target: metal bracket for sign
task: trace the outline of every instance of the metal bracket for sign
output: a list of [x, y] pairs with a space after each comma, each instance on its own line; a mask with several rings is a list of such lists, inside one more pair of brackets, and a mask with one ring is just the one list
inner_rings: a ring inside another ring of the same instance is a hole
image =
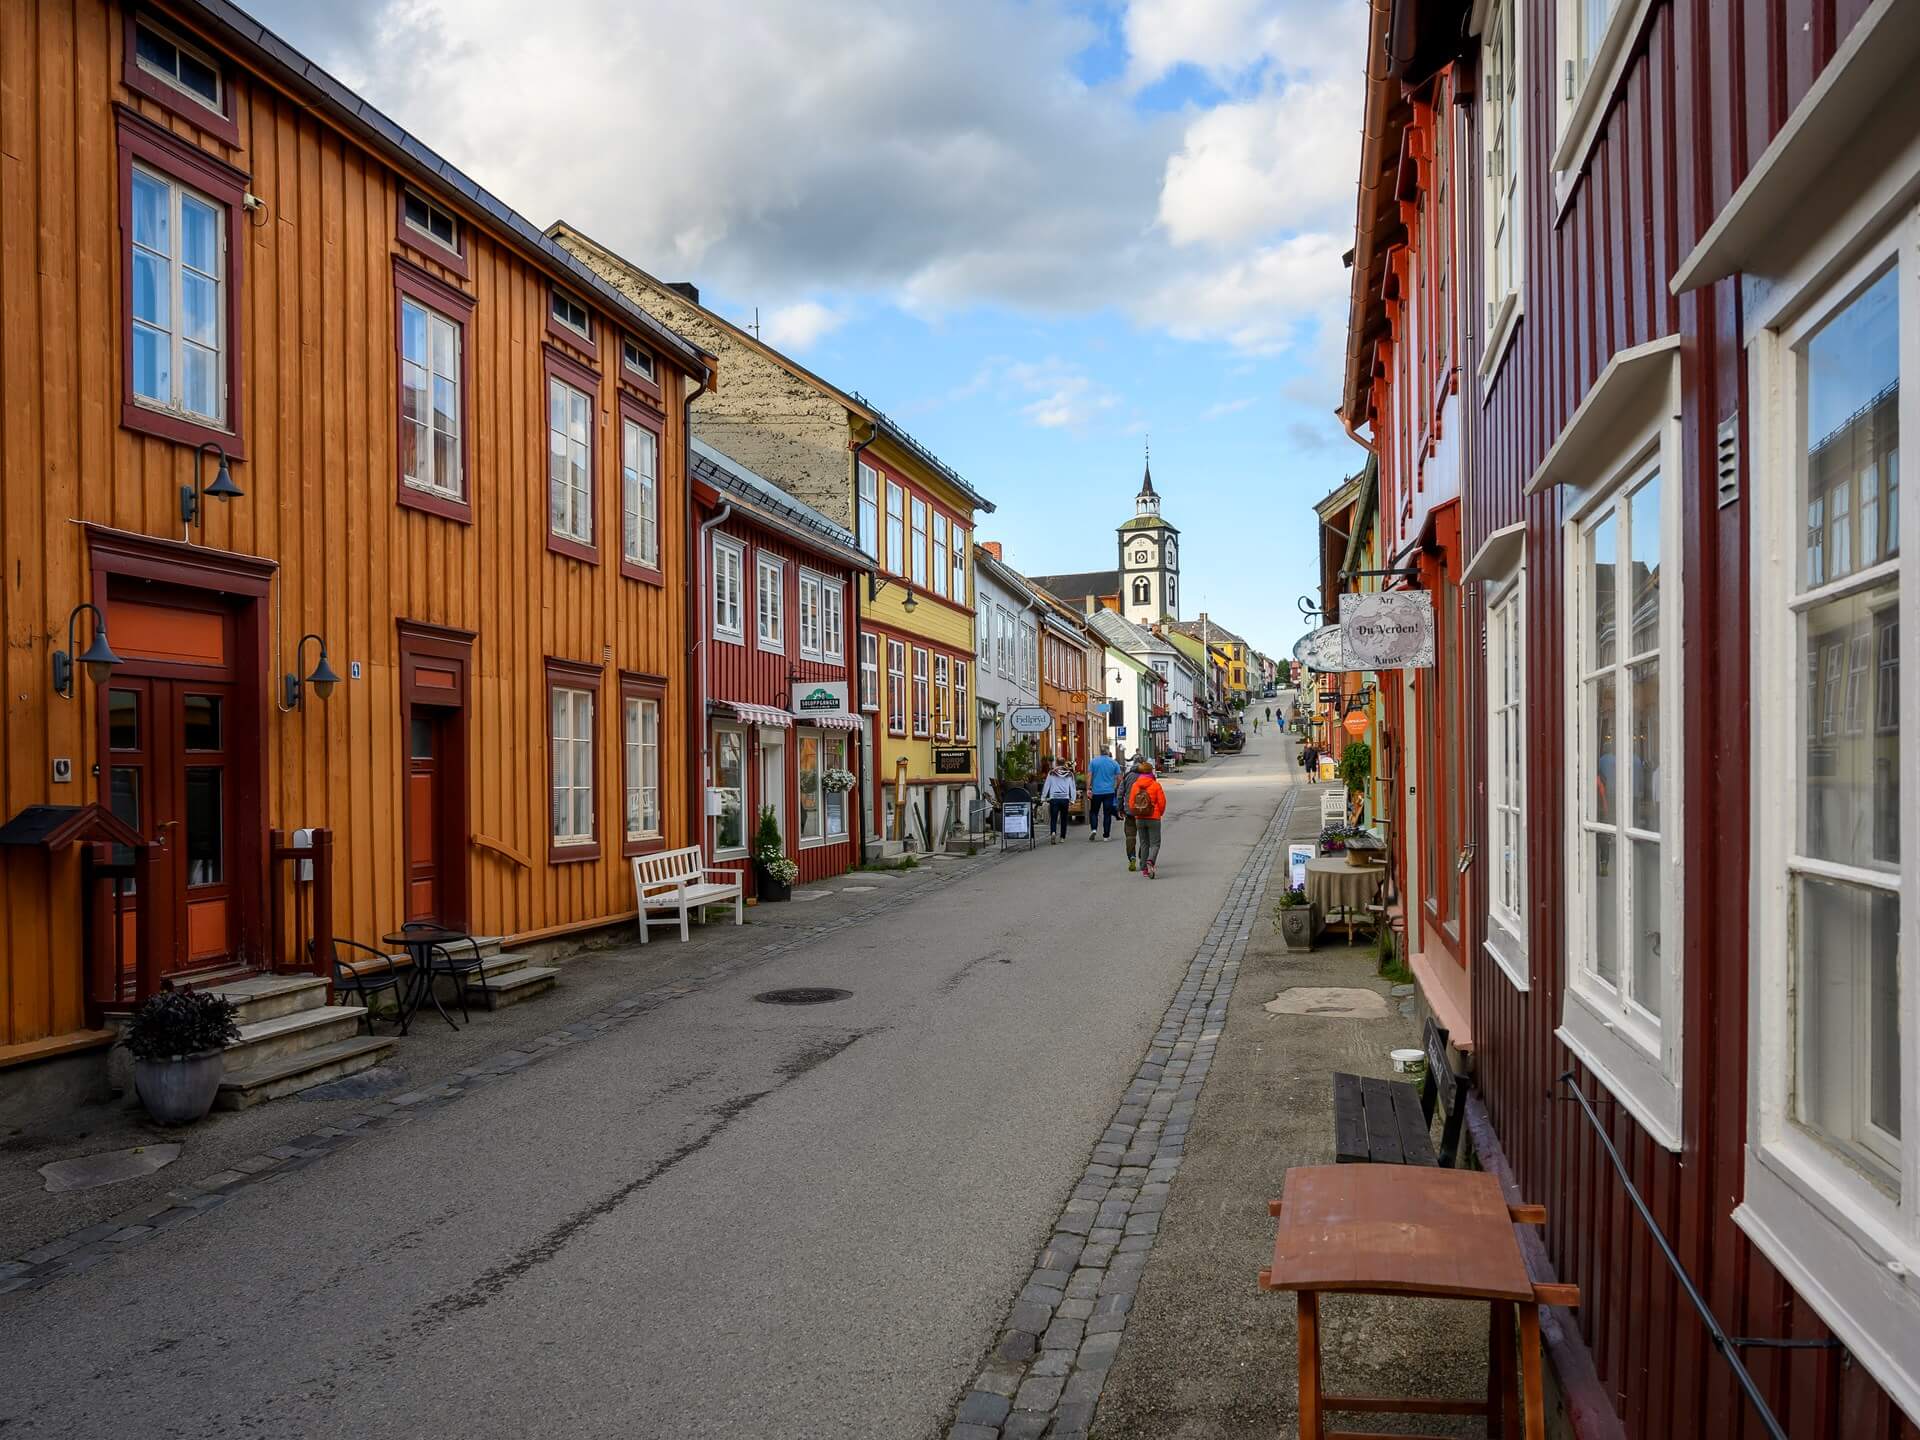
[[1339, 572], [1339, 578], [1346, 580], [1365, 576], [1370, 577], [1396, 577], [1408, 580], [1415, 589], [1421, 588], [1418, 567], [1404, 567], [1377, 569], [1358, 569]]

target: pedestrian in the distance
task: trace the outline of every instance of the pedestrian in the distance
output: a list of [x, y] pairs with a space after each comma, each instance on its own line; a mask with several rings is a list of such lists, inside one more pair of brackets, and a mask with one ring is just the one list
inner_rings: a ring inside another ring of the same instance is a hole
[[1119, 786], [1117, 794], [1118, 802], [1123, 819], [1123, 834], [1129, 872], [1137, 871], [1138, 822], [1131, 808], [1131, 793], [1142, 774], [1142, 758], [1137, 752], [1132, 758]]
[[1110, 839], [1112, 822], [1116, 808], [1116, 797], [1121, 775], [1121, 767], [1115, 759], [1103, 752], [1091, 759], [1088, 768], [1089, 801], [1088, 805], [1089, 841]]
[[1142, 772], [1129, 791], [1129, 808], [1137, 823], [1140, 871], [1148, 879], [1154, 878], [1161, 845], [1163, 821], [1166, 807], [1166, 798], [1164, 790], [1154, 773], [1152, 761], [1142, 761]]
[[1304, 778], [1310, 783], [1317, 765], [1317, 750], [1311, 743], [1302, 748], [1299, 756]]
[[1077, 786], [1072, 774], [1061, 761], [1056, 760], [1042, 787], [1041, 797], [1049, 806], [1050, 844], [1056, 844], [1067, 837], [1070, 806], [1077, 798]]

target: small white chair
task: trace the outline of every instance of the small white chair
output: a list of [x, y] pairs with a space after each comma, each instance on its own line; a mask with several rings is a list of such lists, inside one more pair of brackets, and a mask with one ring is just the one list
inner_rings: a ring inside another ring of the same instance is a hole
[[1345, 824], [1347, 820], [1347, 798], [1344, 787], [1323, 794], [1320, 798], [1321, 824], [1322, 828], [1335, 824]]
[[[700, 847], [687, 847], [631, 858], [641, 943], [647, 943], [649, 925], [678, 923], [683, 943], [689, 938], [688, 919], [690, 913], [703, 917], [704, 907], [732, 900], [736, 925], [744, 924], [744, 893], [741, 871], [706, 868]], [[672, 910], [673, 915], [651, 916], [650, 910]]]

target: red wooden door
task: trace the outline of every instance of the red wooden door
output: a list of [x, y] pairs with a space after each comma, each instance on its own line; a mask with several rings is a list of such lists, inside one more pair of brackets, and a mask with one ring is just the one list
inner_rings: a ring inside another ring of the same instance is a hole
[[441, 750], [442, 711], [434, 707], [416, 705], [411, 708], [407, 770], [407, 920], [440, 919], [441, 838], [445, 827], [442, 800]]
[[1416, 678], [1422, 747], [1420, 792], [1424, 797], [1423, 934], [1427, 951], [1445, 953], [1456, 965], [1464, 965], [1463, 896], [1470, 816], [1466, 812], [1466, 779], [1464, 770], [1466, 657], [1460, 610], [1457, 504], [1435, 511], [1435, 553], [1422, 558], [1422, 578], [1433, 598], [1437, 663]]

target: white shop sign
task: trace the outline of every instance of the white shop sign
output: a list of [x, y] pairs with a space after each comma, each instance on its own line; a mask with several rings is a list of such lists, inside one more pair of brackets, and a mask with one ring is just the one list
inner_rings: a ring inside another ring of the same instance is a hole
[[1435, 661], [1434, 617], [1431, 596], [1424, 591], [1399, 591], [1363, 594], [1347, 594], [1340, 597], [1340, 628], [1346, 670], [1376, 670], [1432, 667]]

